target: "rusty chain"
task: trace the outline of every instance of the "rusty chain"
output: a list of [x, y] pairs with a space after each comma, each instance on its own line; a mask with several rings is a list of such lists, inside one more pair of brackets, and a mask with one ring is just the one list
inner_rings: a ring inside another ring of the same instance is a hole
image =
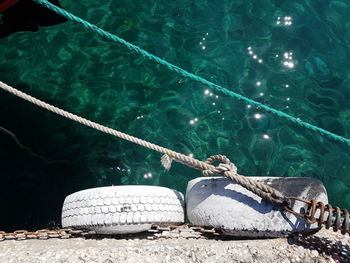
[[9, 240], [17, 240], [34, 239], [38, 239], [43, 240], [51, 238], [56, 238], [67, 239], [67, 238], [83, 236], [91, 233], [87, 231], [68, 229], [54, 229], [56, 230], [40, 229], [42, 230], [33, 231], [33, 232], [25, 230], [17, 230], [13, 232], [8, 232], [0, 231], [0, 241]]
[[94, 231], [85, 230], [65, 229], [56, 229], [52, 230], [44, 229], [38, 230], [33, 232], [25, 230], [17, 230], [12, 232], [8, 232], [0, 231], [0, 241], [13, 240], [19, 240], [17, 241], [34, 239], [41, 240], [53, 239], [57, 238], [62, 239], [76, 238], [80, 237], [82, 238], [97, 237], [101, 236], [105, 237], [108, 236], [113, 237], [117, 236], [121, 238], [129, 237], [131, 236], [136, 238], [141, 235], [146, 235], [147, 239], [151, 240], [159, 238], [163, 238], [167, 239], [174, 238], [193, 238], [197, 239], [204, 238], [208, 238], [208, 236], [219, 236], [222, 234], [220, 230], [214, 228], [208, 227], [200, 227], [184, 224], [185, 225], [173, 226], [161, 226], [155, 225], [145, 233], [128, 234], [118, 235], [99, 235]]
[[288, 199], [301, 202], [308, 205], [305, 213], [300, 213], [293, 211], [290, 207], [285, 207], [285, 210], [299, 217], [303, 217], [308, 223], [312, 224], [317, 222], [320, 228], [324, 224], [327, 230], [332, 226], [334, 233], [340, 230], [342, 235], [350, 234], [350, 219], [348, 210], [344, 209], [340, 209], [339, 207], [333, 207], [329, 204], [324, 204], [323, 202], [319, 202], [315, 200], [306, 200], [291, 196]]

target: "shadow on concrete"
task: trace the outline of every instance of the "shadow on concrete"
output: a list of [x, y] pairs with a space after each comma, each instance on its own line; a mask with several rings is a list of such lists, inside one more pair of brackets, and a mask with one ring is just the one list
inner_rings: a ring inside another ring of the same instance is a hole
[[288, 238], [288, 244], [301, 246], [306, 249], [318, 251], [320, 254], [325, 254], [333, 258], [334, 261], [342, 263], [349, 262], [350, 256], [350, 248], [348, 245], [344, 245], [341, 241], [333, 241], [330, 239], [324, 237], [320, 237], [309, 235], [296, 234]]

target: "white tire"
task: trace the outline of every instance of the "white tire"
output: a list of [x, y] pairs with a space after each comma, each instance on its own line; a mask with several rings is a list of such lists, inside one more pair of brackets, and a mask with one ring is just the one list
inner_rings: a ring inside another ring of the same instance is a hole
[[[304, 218], [286, 212], [283, 208], [264, 200], [260, 197], [236, 183], [227, 178], [221, 177], [199, 177], [188, 182], [186, 194], [186, 206], [188, 219], [192, 224], [200, 226], [208, 226], [220, 229], [227, 234], [242, 237], [276, 237], [289, 235], [292, 233], [305, 233], [319, 229], [317, 223], [313, 224], [309, 224]], [[314, 199], [328, 204], [327, 192], [321, 181], [313, 178], [289, 177], [250, 177], [250, 179], [266, 184], [278, 190], [285, 196], [294, 196], [308, 200]], [[306, 211], [306, 205], [302, 202], [292, 202], [291, 207], [294, 211], [301, 212]]]
[[96, 188], [89, 189], [77, 192], [67, 196], [64, 202], [62, 212], [62, 226], [65, 228], [71, 228], [92, 230], [99, 234], [120, 234], [141, 232], [150, 229], [152, 225], [165, 225], [180, 224], [184, 223], [184, 197], [180, 192], [168, 188], [156, 186], [148, 186], [128, 185], [126, 186], [116, 186]]

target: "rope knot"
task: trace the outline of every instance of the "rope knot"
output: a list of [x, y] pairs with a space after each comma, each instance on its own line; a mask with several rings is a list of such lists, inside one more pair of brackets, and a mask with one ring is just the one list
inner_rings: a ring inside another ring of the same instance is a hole
[[[203, 171], [203, 175], [207, 176], [211, 176], [215, 174], [224, 176], [239, 184], [249, 190], [261, 197], [273, 203], [279, 204], [284, 206], [289, 205], [289, 200], [285, 197], [279, 192], [275, 189], [269, 186], [259, 182], [240, 175], [237, 172], [237, 168], [226, 156], [222, 155], [215, 155], [210, 157], [206, 160], [207, 168]], [[217, 161], [221, 163], [217, 166], [213, 166], [212, 163]]]
[[[211, 165], [212, 167], [209, 169], [203, 170], [203, 175], [208, 176], [213, 176], [214, 174], [223, 175], [224, 175], [224, 173], [229, 171], [235, 174], [237, 174], [237, 168], [226, 156], [222, 155], [213, 155], [207, 159], [205, 163]], [[212, 166], [212, 163], [216, 162], [215, 161], [221, 162], [220, 163], [218, 166]]]

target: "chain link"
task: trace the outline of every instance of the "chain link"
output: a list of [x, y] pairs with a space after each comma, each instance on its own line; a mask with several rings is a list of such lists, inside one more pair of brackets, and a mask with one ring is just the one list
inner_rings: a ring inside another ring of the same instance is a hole
[[195, 239], [207, 239], [212, 238], [215, 236], [222, 236], [222, 235], [221, 231], [211, 227], [201, 227], [189, 225], [184, 224], [186, 225], [174, 226], [165, 227], [159, 226], [153, 226], [151, 230], [147, 231], [149, 232], [153, 232], [154, 234], [146, 238], [151, 240], [158, 239], [172, 239], [176, 238]]
[[32, 232], [25, 230], [17, 230], [13, 232], [8, 232], [0, 231], [0, 241], [9, 240], [18, 240], [37, 239], [44, 240], [52, 238], [58, 238], [65, 239], [75, 237], [82, 237], [89, 234], [93, 234], [92, 233], [91, 231], [87, 231], [68, 229], [56, 229], [54, 230], [43, 229]]
[[[220, 236], [221, 232], [213, 228], [207, 227], [198, 227], [185, 224], [178, 226], [161, 226], [155, 225], [149, 230], [145, 233], [131, 234], [116, 235], [112, 235], [112, 237], [119, 237], [123, 238], [131, 236], [137, 238], [141, 235], [146, 235], [148, 240], [160, 239], [185, 238], [204, 239], [208, 238], [210, 235], [215, 236]], [[43, 229], [32, 232], [25, 230], [17, 230], [13, 232], [8, 232], [0, 231], [0, 241], [13, 240], [28, 240], [32, 239], [43, 240], [52, 239], [56, 238], [61, 239], [76, 238], [80, 237], [82, 238], [103, 236], [98, 234], [94, 231], [86, 230], [64, 229], [56, 229], [54, 230]], [[105, 237], [106, 235], [102, 235]]]
[[338, 207], [333, 207], [329, 204], [324, 204], [323, 202], [319, 202], [315, 200], [306, 200], [296, 197], [290, 196], [288, 199], [301, 202], [308, 205], [305, 213], [299, 213], [286, 206], [284, 209], [289, 212], [296, 216], [305, 218], [308, 223], [312, 224], [317, 222], [319, 227], [322, 227], [324, 224], [328, 230], [332, 226], [334, 233], [340, 230], [342, 235], [350, 234], [350, 220], [349, 211], [345, 209], [341, 209]]

